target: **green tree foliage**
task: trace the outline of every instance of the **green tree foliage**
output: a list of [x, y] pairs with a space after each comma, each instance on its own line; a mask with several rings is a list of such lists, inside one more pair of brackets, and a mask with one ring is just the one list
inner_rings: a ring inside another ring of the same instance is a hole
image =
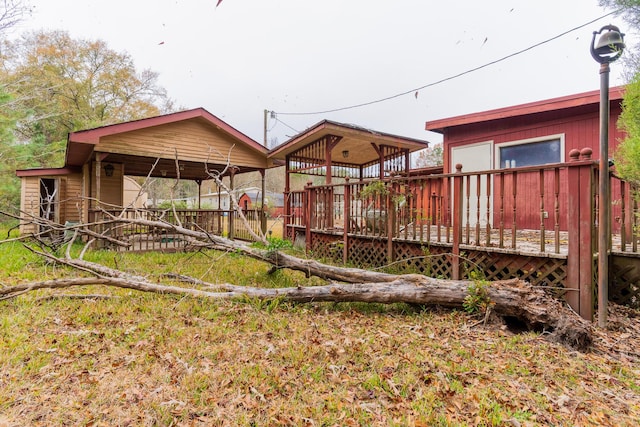
[[619, 121], [619, 125], [627, 134], [625, 140], [619, 145], [615, 155], [616, 165], [616, 169], [621, 176], [625, 179], [640, 185], [640, 74], [636, 74], [634, 80], [627, 85], [623, 102], [623, 110]]
[[640, 0], [599, 0], [599, 5], [613, 11], [617, 11], [624, 17], [625, 21], [634, 27], [640, 26]]
[[[616, 170], [625, 180], [640, 184], [640, 63], [638, 53], [638, 47], [628, 45], [623, 56], [624, 62], [630, 82], [627, 84], [623, 102], [623, 110], [618, 124], [627, 134], [626, 138], [619, 145], [614, 156], [616, 161]], [[621, 16], [629, 27], [628, 31], [640, 28], [640, 0], [600, 0], [598, 4], [613, 11], [617, 11], [617, 15]]]
[[19, 202], [19, 181], [15, 176], [15, 170], [36, 167], [61, 167], [63, 163], [66, 141], [69, 132], [153, 116], [172, 111], [173, 106], [164, 89], [157, 84], [157, 73], [149, 70], [137, 71], [129, 54], [116, 52], [108, 48], [104, 41], [74, 40], [65, 31], [30, 32], [15, 40], [0, 41], [0, 183], [0, 199], [17, 209]]
[[171, 103], [163, 89], [157, 85], [157, 73], [147, 70], [138, 73], [129, 54], [112, 51], [103, 41], [75, 40], [62, 31], [28, 33], [16, 41], [5, 41], [2, 50], [4, 56], [2, 59], [8, 85], [20, 101], [20, 108], [28, 112], [27, 119], [18, 122], [18, 137], [22, 140], [31, 140], [41, 136], [46, 144], [65, 140], [68, 132], [152, 116], [171, 110]]
[[[623, 19], [625, 23], [616, 23], [620, 28], [623, 33], [628, 33], [640, 28], [640, 0], [599, 0], [599, 5], [615, 12], [615, 16]], [[625, 73], [628, 80], [632, 80], [635, 74], [640, 68], [640, 46], [629, 46], [629, 39], [625, 40], [627, 44], [624, 55], [619, 62], [623, 64], [625, 68]]]

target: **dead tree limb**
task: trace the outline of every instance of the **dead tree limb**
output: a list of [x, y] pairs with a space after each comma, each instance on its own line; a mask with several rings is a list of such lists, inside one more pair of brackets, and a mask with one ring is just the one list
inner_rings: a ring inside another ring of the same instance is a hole
[[[192, 244], [208, 248], [239, 253], [268, 263], [275, 266], [303, 272], [308, 276], [314, 276], [338, 283], [333, 283], [323, 286], [270, 289], [243, 287], [230, 284], [211, 284], [182, 276], [174, 278], [202, 288], [170, 286], [150, 282], [146, 278], [80, 259], [60, 258], [44, 252], [34, 251], [51, 260], [83, 271], [96, 277], [85, 279], [72, 279], [30, 283], [0, 289], [0, 298], [10, 298], [33, 290], [45, 288], [60, 288], [93, 284], [113, 286], [163, 294], [176, 294], [207, 298], [226, 299], [248, 297], [262, 299], [280, 298], [288, 301], [304, 303], [313, 301], [399, 303], [461, 308], [477, 283], [472, 281], [458, 281], [437, 279], [417, 274], [396, 275], [360, 269], [326, 265], [314, 260], [303, 259], [276, 251], [263, 249], [196, 230], [192, 230], [166, 222], [114, 217], [114, 224], [127, 223], [162, 228], [181, 235]], [[591, 326], [562, 303], [547, 294], [540, 288], [534, 288], [522, 281], [515, 279], [507, 281], [490, 282], [485, 284], [486, 298], [493, 312], [500, 316], [519, 319], [531, 329], [547, 331], [550, 338], [578, 349], [586, 349], [591, 343]], [[80, 234], [84, 228], [76, 228]]]
[[[248, 298], [265, 300], [276, 299], [300, 303], [321, 302], [335, 302], [406, 303], [457, 308], [462, 306], [468, 294], [471, 282], [442, 280], [417, 275], [400, 276], [392, 281], [381, 283], [358, 283], [346, 284], [334, 283], [324, 286], [280, 288], [272, 289], [239, 286], [230, 284], [211, 284], [183, 276], [172, 276], [180, 281], [207, 287], [203, 289], [189, 288], [152, 283], [143, 278], [129, 277], [108, 277], [61, 279], [24, 284], [0, 289], [0, 299], [10, 298], [27, 292], [45, 288], [58, 289], [75, 286], [104, 285], [155, 293], [185, 295], [199, 298], [228, 299]], [[549, 339], [579, 350], [586, 350], [592, 343], [591, 326], [553, 298], [519, 280], [510, 280], [490, 283], [487, 290], [492, 309], [498, 315], [517, 318], [524, 322], [530, 329], [547, 330]], [[102, 266], [100, 270], [102, 274], [110, 272]], [[82, 262], [85, 268], [92, 263]]]

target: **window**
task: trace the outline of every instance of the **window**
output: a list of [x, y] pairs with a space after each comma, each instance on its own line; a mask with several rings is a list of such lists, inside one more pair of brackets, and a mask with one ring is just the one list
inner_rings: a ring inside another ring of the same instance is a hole
[[497, 152], [499, 160], [499, 168], [519, 167], [541, 165], [551, 163], [558, 163], [563, 161], [564, 141], [563, 135], [557, 135], [538, 139], [518, 141], [497, 145]]

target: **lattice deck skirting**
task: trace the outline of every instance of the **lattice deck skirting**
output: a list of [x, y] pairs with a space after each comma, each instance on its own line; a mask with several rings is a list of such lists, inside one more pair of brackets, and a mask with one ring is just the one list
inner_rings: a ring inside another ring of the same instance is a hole
[[635, 308], [640, 308], [640, 259], [637, 257], [618, 255], [614, 254], [611, 258], [609, 269], [610, 278], [609, 295], [609, 299], [619, 304], [626, 305]]
[[[349, 237], [348, 261], [350, 265], [365, 267], [377, 267], [388, 266], [393, 270], [401, 272], [418, 273], [449, 280], [452, 276], [452, 263], [451, 244], [428, 245], [410, 241], [393, 241], [393, 262], [389, 264], [386, 239], [359, 237]], [[503, 280], [517, 277], [536, 285], [555, 287], [563, 287], [567, 276], [567, 260], [565, 256], [540, 256], [511, 253], [503, 249], [499, 251], [492, 251], [492, 248], [480, 247], [473, 249], [466, 248], [460, 255], [463, 277], [469, 277], [471, 271], [476, 270], [484, 274], [487, 280]], [[329, 260], [342, 264], [344, 243], [342, 236], [312, 232], [311, 253], [316, 258]]]
[[[528, 254], [519, 251], [487, 247], [473, 247], [465, 245], [460, 255], [461, 278], [469, 278], [474, 270], [480, 272], [489, 281], [519, 278], [536, 286], [545, 286], [551, 288], [559, 296], [563, 294], [562, 288], [566, 288], [568, 271], [567, 262], [567, 255], [538, 253]], [[376, 268], [386, 266], [391, 271], [402, 273], [417, 273], [439, 278], [452, 279], [452, 245], [444, 243], [431, 244], [402, 240], [394, 240], [392, 247], [393, 251], [393, 261], [389, 264], [387, 239], [378, 237], [349, 236], [347, 256], [349, 265], [365, 268]], [[621, 253], [615, 253], [611, 256], [609, 297], [611, 301], [640, 309], [640, 257]], [[344, 248], [344, 236], [334, 233], [311, 232], [311, 256], [338, 264], [343, 264]], [[596, 289], [597, 275], [597, 263], [594, 258], [593, 301], [597, 301]]]

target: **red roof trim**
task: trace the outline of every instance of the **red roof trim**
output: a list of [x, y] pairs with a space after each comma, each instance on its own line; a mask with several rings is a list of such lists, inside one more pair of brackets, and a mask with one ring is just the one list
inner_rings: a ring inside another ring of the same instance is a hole
[[60, 176], [83, 172], [81, 167], [64, 167], [62, 168], [50, 168], [34, 169], [16, 170], [16, 176], [19, 177], [50, 176]]
[[95, 129], [85, 130], [69, 133], [67, 141], [81, 143], [98, 144], [101, 137], [138, 130], [155, 126], [173, 123], [196, 118], [202, 118], [256, 150], [266, 153], [267, 149], [256, 141], [236, 129], [209, 112], [203, 108], [198, 108], [179, 112], [132, 121], [100, 127]]
[[[554, 111], [594, 104], [598, 104], [600, 99], [600, 90], [593, 91], [524, 104], [486, 111], [430, 121], [425, 123], [425, 130], [437, 132], [442, 132], [447, 128], [464, 125], [514, 117], [544, 112]], [[610, 101], [622, 100], [624, 92], [624, 87], [614, 87], [610, 89]]]

